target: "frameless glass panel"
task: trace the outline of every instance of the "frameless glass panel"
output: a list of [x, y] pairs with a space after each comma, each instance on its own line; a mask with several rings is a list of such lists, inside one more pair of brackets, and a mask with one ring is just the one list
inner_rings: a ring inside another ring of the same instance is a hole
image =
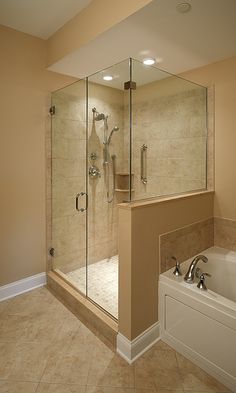
[[160, 70], [152, 66], [146, 66], [137, 60], [132, 60], [132, 81], [136, 83], [136, 90], [132, 90], [132, 170], [134, 174], [134, 179], [132, 199], [136, 200], [166, 195], [177, 194], [206, 188], [206, 152], [207, 136], [206, 121], [207, 117], [206, 106], [206, 88]]
[[124, 83], [130, 81], [129, 68], [129, 59], [88, 78], [88, 174], [88, 195], [89, 199], [88, 216], [88, 235], [87, 296], [116, 318], [118, 317], [118, 255], [117, 240], [118, 216], [117, 203], [130, 199], [129, 198], [129, 90], [125, 90]]
[[52, 117], [52, 245], [55, 250], [55, 254], [53, 260], [53, 268], [80, 291], [86, 295], [86, 210], [83, 210], [86, 206], [86, 185], [86, 82], [82, 80], [65, 88], [52, 93], [52, 105], [55, 109], [55, 113]]

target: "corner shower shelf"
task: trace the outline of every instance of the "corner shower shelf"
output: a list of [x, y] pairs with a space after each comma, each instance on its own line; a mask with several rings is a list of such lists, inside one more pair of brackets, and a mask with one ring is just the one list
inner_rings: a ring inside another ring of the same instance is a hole
[[[122, 193], [122, 192], [126, 193], [130, 192], [130, 173], [128, 172], [117, 172], [116, 175], [116, 186], [115, 191], [118, 192]], [[131, 177], [132, 175], [132, 179], [131, 183], [133, 184], [133, 176], [134, 174], [132, 172]], [[131, 189], [131, 193], [132, 192], [135, 190]]]
[[[121, 192], [126, 193], [130, 192], [130, 190], [128, 189], [115, 189], [116, 193], [117, 192], [123, 193]], [[131, 192], [134, 192], [134, 189], [131, 189]]]
[[[121, 176], [129, 176], [131, 174], [129, 172], [117, 172], [116, 175]], [[133, 172], [131, 175], [133, 176], [134, 174]]]

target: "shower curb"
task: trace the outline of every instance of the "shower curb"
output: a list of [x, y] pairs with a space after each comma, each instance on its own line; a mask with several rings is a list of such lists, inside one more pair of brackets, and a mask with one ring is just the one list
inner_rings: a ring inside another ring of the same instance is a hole
[[84, 324], [95, 334], [100, 338], [114, 350], [116, 349], [116, 342], [118, 330], [118, 326], [116, 322], [102, 311], [100, 309], [67, 283], [54, 272], [51, 271], [47, 273], [47, 287], [71, 312], [77, 316], [80, 321]]

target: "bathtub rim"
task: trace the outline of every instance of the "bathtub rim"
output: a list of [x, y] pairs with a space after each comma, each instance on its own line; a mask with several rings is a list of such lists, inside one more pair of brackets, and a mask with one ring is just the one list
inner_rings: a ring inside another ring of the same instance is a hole
[[[170, 285], [172, 285], [176, 288], [182, 288], [182, 292], [183, 291], [190, 294], [194, 297], [198, 297], [202, 302], [206, 301], [214, 307], [218, 307], [223, 313], [226, 309], [227, 312], [236, 317], [236, 302], [219, 294], [216, 292], [209, 289], [207, 291], [203, 291], [197, 288], [197, 281], [192, 284], [186, 283], [184, 280], [184, 276], [190, 263], [194, 257], [194, 256], [181, 263], [182, 276], [178, 277], [173, 275], [173, 268], [170, 269], [163, 273], [159, 274], [159, 282], [163, 281]], [[201, 254], [214, 257], [219, 257], [231, 263], [236, 263], [236, 252], [219, 247], [213, 246], [201, 252]]]

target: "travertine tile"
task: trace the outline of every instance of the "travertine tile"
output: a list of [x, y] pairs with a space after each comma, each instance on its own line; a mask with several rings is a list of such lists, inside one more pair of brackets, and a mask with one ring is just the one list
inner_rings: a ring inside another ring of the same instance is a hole
[[[185, 392], [200, 393], [228, 393], [229, 390], [176, 352], [170, 347], [161, 341], [157, 343], [131, 366], [122, 359], [109, 347], [88, 329], [55, 298], [44, 287], [9, 300], [7, 308], [1, 313], [1, 321], [8, 322], [3, 333], [7, 336], [7, 329], [9, 329], [9, 338], [15, 342], [0, 342], [0, 393], [7, 393], [55, 393], [171, 393], [181, 393]], [[46, 341], [43, 335], [34, 335], [38, 331], [39, 315], [43, 315], [47, 315], [49, 324], [48, 329], [44, 326], [51, 341]], [[20, 331], [26, 340], [33, 338], [39, 342], [21, 342]], [[56, 335], [52, 325], [58, 325], [60, 318], [62, 322]], [[16, 318], [16, 324], [10, 323], [11, 317]], [[31, 326], [33, 333], [28, 330], [27, 326]]]
[[0, 379], [3, 379], [15, 381], [26, 381], [39, 382], [43, 373], [50, 351], [48, 345], [37, 344], [31, 343], [8, 343], [0, 342], [0, 354], [1, 352], [0, 367], [1, 372], [0, 375]]
[[175, 263], [170, 256], [174, 256], [181, 262], [182, 262], [197, 254], [206, 249], [214, 245], [214, 231], [213, 218], [199, 222], [194, 223], [190, 225], [180, 228], [160, 236], [160, 255], [161, 273], [173, 267]]
[[134, 390], [134, 393], [155, 393], [157, 392], [156, 389], [150, 389], [142, 388], [140, 389], [138, 388]]
[[82, 386], [86, 385], [88, 373], [93, 355], [96, 338], [85, 326], [81, 326], [77, 333], [72, 338], [68, 346], [62, 351], [56, 351], [52, 352], [46, 365], [44, 373], [41, 382], [56, 383], [77, 384]]
[[8, 306], [10, 302], [10, 300], [7, 300], [0, 302], [0, 314], [4, 311], [5, 311]]
[[226, 219], [218, 217], [214, 217], [214, 244], [217, 246], [229, 249], [230, 250], [236, 251], [236, 221], [234, 220]]
[[27, 315], [30, 317], [35, 317], [40, 313], [44, 313], [48, 316], [51, 312], [51, 315], [55, 314], [56, 318], [59, 318], [60, 314], [64, 313], [66, 309], [45, 287], [43, 287], [16, 297], [12, 298], [5, 312], [9, 315], [23, 315], [21, 316]]
[[0, 379], [0, 393], [35, 393], [38, 385], [37, 383], [23, 382], [2, 381], [1, 381]]
[[[157, 393], [184, 393], [184, 390], [180, 389], [181, 390], [177, 389], [178, 390], [174, 389], [170, 389], [172, 390], [166, 389], [157, 389]], [[195, 393], [199, 393], [201, 392], [197, 392]]]
[[[94, 387], [88, 386], [86, 392], [87, 393], [155, 393], [157, 392], [156, 389], [144, 389], [122, 388], [103, 387]], [[180, 391], [179, 393], [181, 393]]]
[[[189, 87], [188, 92], [184, 91], [174, 92], [167, 95], [163, 85], [160, 95], [160, 81], [155, 84], [141, 87], [135, 92], [132, 109], [133, 115], [133, 140], [132, 163], [135, 176], [134, 181], [134, 187], [135, 191], [133, 196], [134, 200], [161, 195], [165, 195], [172, 194], [205, 188], [206, 166], [206, 143], [207, 139], [206, 122], [206, 104], [205, 89], [196, 89]], [[148, 145], [147, 156], [147, 172], [148, 182], [145, 187], [140, 186], [140, 148], [144, 143]], [[212, 166], [212, 158], [208, 162], [208, 168]], [[212, 145], [210, 144], [210, 151], [212, 151]]]
[[93, 386], [120, 387], [134, 387], [134, 366], [129, 365], [121, 358], [117, 355], [108, 352], [101, 357], [100, 354], [100, 350], [98, 352], [92, 361], [91, 366], [89, 372], [87, 384]]
[[211, 393], [215, 392], [230, 392], [228, 389], [217, 381], [191, 362], [189, 361], [180, 354], [176, 353], [180, 373], [182, 377], [184, 390], [188, 390], [195, 391], [199, 392], [204, 391]]
[[[172, 386], [172, 380], [170, 381], [170, 385], [164, 385], [168, 382], [166, 382], [168, 374], [173, 375], [173, 380], [180, 382], [180, 381], [177, 377], [178, 366], [174, 350], [170, 350], [168, 346], [159, 342], [155, 345], [149, 350], [140, 358], [135, 362], [135, 382], [137, 387], [167, 387]], [[182, 388], [182, 386], [179, 387]]]
[[71, 281], [78, 289], [84, 293], [86, 292], [86, 274], [88, 279], [88, 296], [108, 312], [116, 318], [118, 318], [118, 257], [117, 255], [110, 258], [107, 258], [101, 261], [91, 264], [87, 267], [85, 266], [67, 273], [67, 276]]
[[[88, 386], [87, 385], [86, 392], [87, 393], [136, 393], [135, 389], [120, 388], [106, 387]], [[144, 391], [143, 393], [145, 393]], [[150, 393], [152, 393], [151, 391]]]
[[40, 383], [37, 389], [37, 392], [35, 393], [85, 393], [86, 391], [86, 386], [82, 387], [78, 385], [58, 384], [54, 384]]
[[182, 377], [180, 374], [178, 369], [165, 370], [161, 369], [156, 369], [153, 377], [154, 383], [157, 389], [164, 388], [170, 389], [170, 390], [174, 389], [176, 390], [180, 389], [181, 390], [183, 388]]
[[35, 343], [45, 343], [49, 344], [60, 340], [66, 340], [75, 333], [76, 333], [81, 325], [80, 321], [64, 307], [61, 303], [57, 301], [53, 295], [44, 288], [42, 288], [14, 298], [8, 301], [8, 307], [4, 309], [0, 321], [0, 342]]
[[[84, 255], [85, 243], [85, 226], [73, 225], [69, 218], [76, 214], [75, 218], [81, 223], [81, 217], [75, 211], [75, 194], [86, 189], [86, 153], [85, 92], [83, 83], [79, 82], [72, 89], [76, 88], [76, 92], [71, 93], [70, 88], [57, 92], [53, 96], [53, 102], [56, 107], [56, 115], [52, 117], [52, 216], [54, 220], [52, 227], [52, 243], [49, 238], [48, 248], [52, 246], [56, 249], [56, 257], [53, 261], [53, 266], [67, 273], [72, 265], [78, 268], [84, 266], [84, 259], [80, 254]], [[89, 178], [88, 191], [90, 201], [88, 211], [89, 224], [93, 221], [96, 226], [89, 225], [88, 234], [89, 245], [95, 249], [90, 262], [96, 262], [117, 253], [117, 238], [116, 229], [113, 224], [117, 222], [117, 199], [115, 194], [114, 203], [107, 203], [107, 188], [105, 172], [103, 165], [103, 156], [104, 122], [93, 122], [92, 107], [96, 107], [98, 111], [109, 116], [108, 122], [109, 130], [117, 124], [120, 132], [114, 133], [110, 146], [110, 155], [115, 154], [117, 158], [116, 163], [117, 170], [122, 170], [123, 164], [124, 133], [123, 120], [123, 92], [115, 89], [90, 83], [89, 96], [88, 154], [89, 164], [94, 164], [89, 158], [91, 153], [95, 152], [98, 157], [95, 163], [101, 171], [101, 177], [95, 180]], [[111, 166], [109, 166], [109, 176], [110, 190], [112, 185]], [[60, 219], [65, 217], [66, 224], [61, 225]], [[48, 198], [50, 198], [50, 179], [48, 185]], [[78, 254], [77, 267], [75, 253]]]

